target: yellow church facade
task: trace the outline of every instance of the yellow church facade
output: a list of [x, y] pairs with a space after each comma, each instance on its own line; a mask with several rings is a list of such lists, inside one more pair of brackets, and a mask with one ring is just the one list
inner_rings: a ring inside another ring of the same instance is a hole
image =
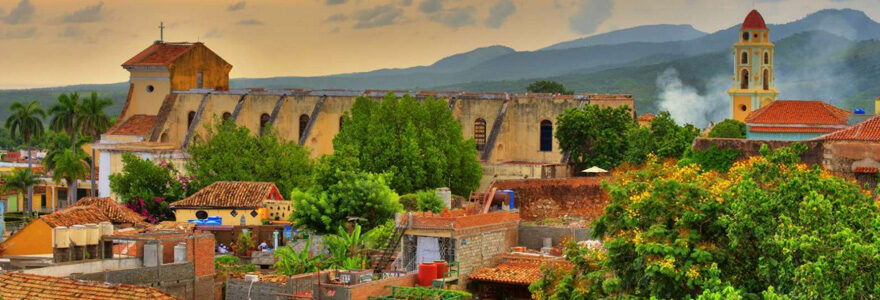
[[734, 66], [733, 85], [728, 91], [732, 101], [732, 118], [743, 122], [750, 113], [774, 101], [779, 93], [774, 86], [773, 59], [775, 46], [770, 40], [770, 33], [761, 15], [756, 10], [752, 10], [747, 16], [739, 32], [738, 40], [734, 45], [732, 52], [734, 59]]

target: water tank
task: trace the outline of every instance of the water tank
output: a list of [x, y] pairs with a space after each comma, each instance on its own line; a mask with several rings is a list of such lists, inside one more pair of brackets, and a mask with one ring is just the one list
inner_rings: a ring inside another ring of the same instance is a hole
[[82, 225], [74, 225], [69, 228], [70, 238], [70, 242], [75, 246], [85, 246], [87, 242], [87, 236], [86, 227]]
[[446, 187], [436, 188], [436, 194], [441, 198], [444, 203], [446, 208], [451, 208], [452, 202], [452, 194], [450, 189]]
[[864, 109], [858, 108], [854, 110], [854, 114], [861, 115], [863, 115], [867, 112]]
[[144, 244], [143, 249], [143, 267], [149, 267], [158, 266], [160, 257], [159, 256], [162, 252], [162, 248], [161, 244], [155, 243], [147, 243], [149, 244]]
[[100, 240], [101, 234], [100, 229], [97, 224], [87, 224], [85, 225], [86, 229], [86, 244], [89, 245], [97, 245]]
[[418, 270], [418, 281], [421, 286], [431, 286], [433, 280], [437, 278], [437, 265], [433, 263], [424, 263], [419, 265]]
[[112, 235], [114, 232], [114, 225], [111, 223], [106, 221], [104, 222], [99, 223], [100, 231], [102, 236], [107, 235]]
[[70, 243], [70, 236], [69, 229], [64, 226], [58, 226], [53, 229], [54, 233], [54, 239], [55, 237], [54, 244], [55, 248], [68, 248]]
[[186, 262], [187, 254], [187, 248], [186, 243], [178, 243], [178, 244], [174, 246], [174, 262], [177, 263], [182, 262]]

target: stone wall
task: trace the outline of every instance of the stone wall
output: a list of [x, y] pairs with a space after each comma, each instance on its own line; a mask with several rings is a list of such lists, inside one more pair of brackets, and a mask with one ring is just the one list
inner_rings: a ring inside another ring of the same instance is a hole
[[512, 222], [503, 224], [482, 230], [472, 230], [468, 233], [462, 234], [455, 234], [455, 260], [459, 263], [460, 283], [461, 288], [465, 286], [467, 275], [480, 267], [492, 265], [495, 256], [504, 253], [509, 252], [511, 247], [516, 246], [517, 238], [517, 228], [518, 222]]
[[[280, 298], [275, 294], [291, 294], [292, 288], [289, 282], [285, 283], [263, 282], [260, 281], [256, 282], [255, 281], [251, 287], [251, 283], [241, 279], [234, 279], [230, 278], [227, 282], [226, 293], [226, 299], [233, 300], [243, 299], [260, 300], [274, 300]], [[250, 287], [250, 295], [248, 293]]]
[[[194, 270], [194, 264], [190, 262], [167, 264], [154, 267], [148, 267], [120, 270], [110, 270], [102, 272], [88, 273], [75, 273], [68, 276], [73, 279], [86, 280], [115, 283], [134, 284], [155, 287], [178, 297], [185, 299], [205, 299], [194, 293], [196, 290], [196, 281], [193, 276]], [[206, 296], [210, 299], [213, 294], [212, 284], [208, 287]]]
[[575, 241], [581, 241], [588, 240], [591, 230], [588, 228], [579, 228], [557, 227], [548, 226], [526, 225], [521, 224], [518, 228], [518, 246], [523, 246], [531, 249], [538, 250], [542, 248], [544, 238], [552, 238], [552, 245], [558, 245], [563, 238], [573, 239]]
[[515, 207], [519, 209], [522, 219], [528, 221], [536, 221], [563, 216], [570, 216], [582, 218], [586, 221], [590, 221], [602, 215], [609, 200], [607, 192], [601, 189], [601, 179], [597, 178], [578, 177], [563, 179], [543, 179], [509, 180], [497, 181], [492, 185], [499, 190], [513, 190]]
[[[791, 146], [796, 141], [766, 140], [742, 139], [716, 138], [696, 138], [691, 146], [695, 150], [704, 151], [710, 149], [713, 145], [717, 148], [723, 148], [736, 150], [741, 152], [739, 159], [760, 155], [760, 147], [765, 144], [772, 150], [783, 147]], [[809, 148], [801, 155], [801, 159], [804, 163], [811, 164], [821, 164], [823, 155], [823, 141], [816, 140], [814, 141], [798, 141], [796, 142], [807, 146]]]

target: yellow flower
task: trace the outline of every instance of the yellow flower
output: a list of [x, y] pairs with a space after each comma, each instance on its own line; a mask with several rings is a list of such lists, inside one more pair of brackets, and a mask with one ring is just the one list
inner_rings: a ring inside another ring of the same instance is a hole
[[687, 272], [686, 276], [691, 279], [692, 279], [696, 278], [700, 276], [700, 274], [699, 270], [696, 269], [696, 267], [691, 267]]

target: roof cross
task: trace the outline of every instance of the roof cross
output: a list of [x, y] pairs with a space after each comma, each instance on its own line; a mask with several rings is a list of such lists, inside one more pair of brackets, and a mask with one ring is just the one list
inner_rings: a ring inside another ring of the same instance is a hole
[[164, 42], [164, 30], [165, 26], [164, 26], [163, 22], [160, 21], [160, 24], [158, 28], [160, 29], [160, 42]]

